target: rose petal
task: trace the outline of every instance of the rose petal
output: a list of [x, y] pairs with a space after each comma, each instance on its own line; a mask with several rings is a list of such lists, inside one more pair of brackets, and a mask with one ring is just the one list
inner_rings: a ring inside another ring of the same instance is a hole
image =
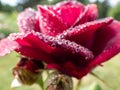
[[97, 19], [98, 15], [98, 9], [96, 4], [89, 4], [88, 6], [87, 4], [88, 10], [87, 14], [88, 20], [86, 21], [92, 21]]
[[[26, 32], [27, 33], [21, 33], [11, 34], [11, 36], [9, 36], [10, 39], [17, 42], [18, 43], [20, 47], [15, 48], [16, 51], [23, 55], [28, 57], [37, 59], [47, 61], [45, 62], [50, 62], [48, 61], [52, 62], [52, 61], [49, 56], [50, 53], [52, 49], [52, 47], [51, 47], [42, 41], [42, 39], [40, 39], [37, 37], [31, 32], [30, 33]], [[38, 44], [35, 44], [36, 43]], [[49, 57], [46, 57], [47, 56]]]
[[6, 39], [2, 39], [0, 42], [0, 56], [3, 56], [9, 53], [15, 49], [17, 47], [19, 47], [19, 45], [15, 42], [8, 38], [4, 38]]
[[62, 20], [62, 21], [66, 23], [68, 27], [72, 27], [81, 13], [82, 13], [83, 10], [77, 7], [65, 7], [67, 6], [60, 8], [54, 11], [57, 11], [54, 13], [58, 13], [57, 14]]
[[104, 62], [109, 59], [115, 55], [120, 52], [120, 41], [119, 43], [120, 39], [120, 31], [119, 26], [120, 28], [120, 22], [116, 21], [113, 21], [110, 25], [101, 27], [100, 29], [96, 31], [95, 35], [94, 39], [95, 37], [95, 39], [93, 43], [94, 43], [92, 47], [92, 50], [96, 56], [96, 58], [92, 63], [91, 65], [96, 66], [94, 65], [102, 64], [100, 63]]
[[98, 15], [98, 10], [96, 5], [94, 4], [90, 4], [86, 6], [84, 12], [80, 14], [80, 15], [76, 21], [74, 25], [74, 26], [82, 24], [86, 22], [93, 21], [97, 19]]
[[108, 60], [119, 53], [120, 51], [120, 46], [114, 46], [116, 45], [112, 46], [108, 49], [106, 50], [104, 50], [92, 61], [89, 66], [92, 67], [94, 67], [98, 65], [102, 65], [100, 64]]
[[55, 36], [56, 35], [62, 32], [67, 29], [67, 28], [66, 24], [59, 19], [54, 13], [50, 12], [51, 11], [46, 9], [42, 6], [38, 6], [38, 10], [40, 15], [39, 19], [40, 23], [41, 32], [46, 34], [49, 35]]
[[[90, 72], [91, 69], [88, 65], [87, 67], [87, 62], [85, 66], [85, 63], [77, 63], [80, 65], [75, 64], [72, 62], [69, 61], [67, 62], [68, 61], [64, 62], [60, 64], [55, 63], [51, 63], [47, 64], [47, 67], [45, 68], [50, 69], [56, 69], [62, 72], [63, 73], [73, 77], [75, 77], [79, 79], [80, 79], [84, 76], [89, 72]], [[83, 64], [83, 65], [82, 66], [82, 64]], [[61, 66], [62, 66], [62, 67], [61, 68]]]
[[59, 38], [63, 38], [71, 40], [81, 44], [82, 45], [88, 48], [90, 48], [92, 44], [93, 40], [93, 36], [95, 35], [93, 35], [96, 30], [100, 27], [105, 26], [109, 24], [113, 21], [113, 18], [109, 17], [109, 18], [102, 19], [89, 22], [82, 24], [73, 28], [69, 29], [58, 35], [56, 36]]
[[[58, 60], [59, 60], [59, 58], [54, 60], [54, 57], [51, 57], [51, 54], [53, 54], [52, 50], [55, 50], [52, 48], [61, 48], [61, 51], [63, 52], [56, 52], [58, 56], [59, 53], [65, 53], [62, 51], [67, 50], [70, 52], [75, 52], [73, 53], [69, 56], [65, 57], [66, 55], [62, 57], [64, 61], [62, 65], [64, 65], [64, 68], [69, 60], [70, 62], [74, 63], [78, 62], [80, 63], [74, 64], [73, 65], [73, 66], [77, 65], [77, 67], [80, 66], [85, 66], [83, 65], [88, 63], [82, 63], [84, 62], [88, 62], [84, 60], [82, 61], [81, 62], [82, 58], [81, 60], [81, 55], [85, 56], [87, 58], [83, 58], [87, 60], [90, 59], [90, 61], [93, 57], [92, 53], [87, 49], [81, 46], [67, 40], [64, 40], [58, 39], [54, 37], [44, 35], [40, 33], [32, 32], [29, 33], [23, 33], [11, 34], [11, 36], [9, 36], [10, 40], [13, 40], [18, 42], [19, 46], [20, 47], [15, 48], [16, 50], [17, 51], [23, 55], [33, 58], [39, 58], [37, 59], [42, 60], [48, 63], [49, 64], [55, 64], [59, 66], [60, 68], [61, 64]], [[80, 76], [78, 72], [79, 72], [80, 68], [75, 71], [71, 72], [73, 73], [67, 72], [71, 69], [67, 69], [63, 70], [62, 68], [58, 70], [62, 70], [65, 74], [65, 72], [71, 75], [72, 76], [74, 76], [78, 78], [83, 77], [81, 76]], [[86, 74], [85, 72], [82, 74], [80, 75], [84, 75]], [[75, 53], [79, 53], [78, 54], [76, 57]], [[74, 62], [73, 57], [75, 60], [75, 62]], [[33, 44], [35, 43], [37, 42], [37, 44]], [[51, 45], [53, 47], [50, 47]], [[65, 63], [66, 63], [65, 66], [64, 63]], [[72, 68], [72, 66], [69, 67]], [[49, 44], [50, 46], [48, 46]]]
[[[80, 9], [78, 11], [80, 10], [80, 14], [76, 14], [75, 15], [74, 14], [75, 11], [76, 13], [76, 10], [72, 11], [74, 10], [71, 10], [73, 13], [69, 14], [68, 17], [70, 18], [68, 19], [72, 19], [72, 18], [77, 15], [79, 15], [78, 18], [76, 18], [76, 20], [73, 19], [75, 22], [73, 23], [72, 21], [73, 25], [71, 24], [69, 24], [73, 26], [74, 25], [74, 26], [85, 23], [86, 22], [92, 21], [97, 19], [98, 15], [98, 10], [96, 5], [94, 4], [90, 4], [86, 6], [85, 7], [82, 3], [75, 1], [65, 1], [61, 2], [57, 4], [54, 6], [53, 6], [52, 10], [50, 7], [51, 10], [55, 12], [56, 15], [60, 15], [58, 14], [62, 15], [63, 17], [63, 21], [66, 21], [64, 19], [64, 15], [63, 15], [60, 13], [58, 12], [60, 11], [56, 11], [61, 9], [62, 12], [62, 8], [64, 11], [64, 7], [67, 7], [69, 11], [70, 9], [69, 8], [71, 7]], [[72, 17], [69, 17], [70, 16], [69, 15], [71, 16], [74, 15], [74, 16]], [[67, 14], [67, 11], [66, 12]]]
[[[64, 52], [66, 50], [70, 52], [70, 53], [77, 54], [81, 56], [85, 56], [83, 57], [87, 60], [89, 60], [93, 59], [94, 56], [91, 51], [84, 47], [73, 42], [68, 41], [70, 40], [59, 39], [51, 36], [47, 36], [37, 32], [30, 32], [32, 33], [27, 33], [12, 35], [11, 37], [13, 38], [11, 39], [17, 41], [20, 45], [21, 47], [18, 48], [17, 51], [24, 55], [29, 57], [41, 59], [48, 62], [48, 61], [52, 61], [54, 60], [49, 60], [49, 58], [51, 59], [50, 55], [52, 54], [55, 55], [53, 51], [57, 50], [56, 49], [56, 48], [61, 49], [60, 51]], [[59, 54], [59, 52], [55, 52], [58, 54]], [[33, 44], [36, 43], [38, 44]]]
[[66, 2], [63, 2], [58, 4], [54, 6], [48, 7], [49, 10], [53, 11], [55, 15], [59, 17], [61, 20], [62, 18], [62, 21], [66, 23], [68, 27], [72, 27], [78, 18], [84, 10], [84, 5], [78, 2], [74, 1], [70, 1]]
[[38, 17], [37, 16], [37, 12], [34, 10], [30, 8], [26, 9], [24, 10], [26, 11], [21, 12], [19, 15], [17, 21], [18, 19], [18, 23], [20, 30], [20, 31], [25, 32], [33, 30], [40, 32], [39, 23], [37, 19]]

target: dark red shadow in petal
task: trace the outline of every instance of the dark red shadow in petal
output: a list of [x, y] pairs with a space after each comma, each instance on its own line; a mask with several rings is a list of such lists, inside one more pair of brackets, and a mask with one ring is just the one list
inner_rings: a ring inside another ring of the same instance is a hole
[[79, 25], [73, 28], [67, 30], [57, 36], [59, 38], [63, 38], [67, 39], [71, 41], [73, 41], [82, 45], [88, 48], [91, 48], [91, 46], [93, 42], [94, 36], [94, 32], [99, 28], [103, 26], [105, 26], [109, 24], [113, 21], [113, 18], [109, 17], [109, 18], [102, 19], [89, 22]]
[[92, 50], [96, 57], [94, 61], [93, 61], [91, 65], [95, 66], [94, 65], [102, 64], [100, 63], [104, 62], [109, 59], [115, 55], [120, 52], [120, 41], [119, 43], [120, 39], [120, 31], [119, 26], [120, 28], [120, 22], [116, 21], [113, 21], [110, 25], [101, 27], [102, 28], [98, 28], [100, 29], [96, 31], [93, 44], [92, 49]]
[[87, 61], [93, 59], [94, 57], [93, 53], [88, 49], [84, 47], [73, 42], [71, 42], [68, 40], [60, 39], [50, 36], [45, 35], [41, 33], [35, 32], [34, 31], [32, 32], [18, 34], [14, 35], [16, 34], [11, 35], [11, 39], [12, 38], [21, 46], [18, 48], [16, 48], [16, 51], [23, 55], [24, 55], [28, 57], [34, 58], [42, 60], [46, 62], [52, 62], [52, 61], [56, 62], [56, 60], [54, 61], [55, 58], [53, 57], [57, 57], [57, 54], [59, 58], [61, 57], [59, 57], [61, 53], [64, 53], [63, 58], [70, 54], [70, 56], [74, 56], [73, 57], [76, 55], [84, 57], [84, 58], [83, 62], [84, 60]]
[[82, 24], [86, 22], [93, 21], [97, 19], [98, 15], [98, 10], [96, 5], [94, 4], [90, 4], [86, 6], [84, 12], [80, 14], [79, 18], [78, 19], [74, 25], [74, 26]]
[[32, 35], [32, 31], [31, 33], [14, 34], [10, 36], [15, 40], [13, 41], [16, 41], [19, 45], [20, 47], [15, 49], [17, 52], [23, 55], [28, 57], [37, 59], [42, 60], [46, 62], [52, 62], [52, 61], [49, 56], [50, 52], [52, 49], [52, 47], [51, 47], [45, 43], [40, 39], [33, 34]]
[[79, 62], [81, 61], [80, 59], [78, 64], [78, 61], [76, 65], [75, 63], [73, 62], [77, 60], [73, 59], [75, 60], [69, 60], [71, 59], [67, 60], [65, 59], [64, 61], [66, 62], [57, 63], [53, 63], [55, 64], [51, 63], [47, 64], [47, 67], [45, 68], [50, 69], [56, 69], [62, 72], [63, 73], [73, 77], [75, 77], [79, 79], [80, 79], [84, 76], [89, 72], [90, 72], [91, 68], [87, 65], [87, 62]]

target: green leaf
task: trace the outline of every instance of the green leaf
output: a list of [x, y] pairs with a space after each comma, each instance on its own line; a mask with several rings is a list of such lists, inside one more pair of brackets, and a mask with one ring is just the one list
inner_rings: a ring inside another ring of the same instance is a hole
[[36, 82], [43, 90], [44, 88], [44, 83], [42, 75], [41, 75], [37, 81]]
[[97, 83], [93, 83], [90, 87], [89, 90], [102, 90], [101, 86]]

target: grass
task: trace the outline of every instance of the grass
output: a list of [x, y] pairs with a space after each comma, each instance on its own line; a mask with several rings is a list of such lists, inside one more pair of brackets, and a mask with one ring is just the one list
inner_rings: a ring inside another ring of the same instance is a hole
[[6, 13], [0, 12], [0, 34], [4, 34], [6, 36], [13, 32], [17, 32], [18, 30], [18, 26], [16, 22], [17, 12], [13, 11], [15, 12], [10, 13]]
[[[119, 54], [117, 55], [110, 60], [104, 63], [102, 67], [100, 66], [99, 66], [92, 71], [97, 75], [97, 76], [103, 80], [105, 81], [102, 81], [99, 79], [89, 74], [85, 77], [84, 76], [82, 86], [84, 87], [85, 85], [85, 88], [87, 84], [89, 88], [91, 84], [92, 87], [93, 83], [97, 83], [102, 89], [103, 90], [119, 90], [120, 80], [120, 76], [119, 78], [120, 74], [120, 69], [119, 71], [120, 67], [120, 60], [119, 62], [120, 58], [120, 54]], [[91, 89], [94, 90], [100, 90], [98, 89]], [[85, 89], [88, 90], [90, 89]]]

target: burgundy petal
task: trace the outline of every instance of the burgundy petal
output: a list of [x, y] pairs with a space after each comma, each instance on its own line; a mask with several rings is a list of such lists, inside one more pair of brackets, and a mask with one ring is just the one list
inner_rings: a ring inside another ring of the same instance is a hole
[[[98, 10], [96, 5], [94, 4], [90, 4], [86, 6], [85, 7], [82, 3], [75, 1], [64, 1], [59, 3], [54, 6], [53, 7], [52, 9], [55, 13], [58, 12], [57, 14], [60, 14], [59, 11], [56, 10], [58, 10], [62, 9], [60, 10], [64, 9], [62, 10], [66, 9], [64, 7], [68, 8], [68, 11], [70, 7], [77, 8], [79, 8], [78, 12], [80, 9], [80, 14], [76, 14], [79, 15], [77, 19], [76, 17], [75, 23], [74, 21], [73, 25], [77, 25], [82, 24], [86, 22], [92, 21], [97, 19], [98, 15]], [[74, 12], [76, 12], [76, 10], [74, 10], [72, 14], [74, 15]], [[64, 18], [63, 16], [63, 20], [64, 22]], [[72, 18], [71, 16], [70, 19]]]
[[0, 56], [3, 56], [9, 53], [15, 49], [17, 47], [19, 47], [19, 45], [15, 42], [8, 38], [4, 38], [6, 39], [2, 39], [0, 42]]
[[88, 6], [87, 4], [88, 10], [87, 14], [88, 20], [88, 21], [92, 21], [97, 19], [98, 15], [98, 9], [96, 4], [89, 4]]
[[70, 1], [66, 2], [63, 2], [58, 4], [54, 6], [48, 7], [48, 9], [54, 12], [54, 14], [58, 16], [62, 21], [66, 23], [68, 27], [72, 27], [78, 18], [84, 10], [84, 5], [78, 2], [74, 1]]
[[96, 5], [94, 4], [90, 4], [86, 6], [84, 11], [79, 17], [75, 24], [75, 26], [81, 24], [85, 23], [86, 22], [92, 21], [97, 19], [98, 15], [98, 10]]
[[100, 29], [96, 31], [95, 35], [94, 39], [95, 38], [94, 42], [93, 43], [92, 50], [96, 56], [95, 60], [92, 60], [94, 61], [90, 64], [93, 66], [100, 64], [103, 62], [104, 62], [109, 59], [115, 55], [120, 52], [120, 41], [119, 43], [120, 39], [120, 31], [119, 26], [120, 28], [120, 22], [116, 21], [113, 21], [110, 25], [101, 27]]
[[[85, 65], [85, 66], [80, 65], [80, 64], [79, 62], [79, 66], [77, 66], [72, 62], [63, 62], [60, 66], [60, 64], [51, 63], [47, 64], [47, 67], [45, 68], [52, 69], [56, 69], [64, 73], [65, 74], [69, 75], [70, 76], [76, 77], [76, 78], [80, 79], [84, 76], [89, 72], [91, 71], [91, 67]], [[62, 66], [62, 67], [61, 68], [61, 66]]]
[[81, 44], [85, 46], [86, 47], [90, 48], [93, 41], [93, 36], [95, 35], [93, 35], [95, 31], [99, 28], [103, 26], [105, 26], [111, 23], [113, 20], [110, 16], [109, 18], [102, 19], [89, 22], [82, 24], [73, 28], [69, 29], [58, 35], [56, 36], [59, 38], [63, 38], [71, 40]]
[[38, 10], [40, 15], [39, 16], [40, 25], [41, 31], [42, 33], [46, 33], [45, 34], [54, 36], [62, 32], [67, 29], [67, 28], [66, 24], [57, 17], [54, 13], [50, 12], [50, 10], [46, 9], [42, 6], [38, 6]]
[[40, 32], [39, 23], [37, 15], [37, 13], [34, 9], [28, 8], [29, 9], [25, 9], [25, 11], [21, 12], [18, 17], [18, 23], [20, 30], [20, 31], [25, 32], [33, 30]]
[[[52, 61], [49, 56], [50, 53], [52, 49], [52, 47], [51, 47], [45, 43], [40, 39], [33, 34], [32, 32], [30, 33], [26, 33], [28, 32], [24, 33], [20, 33], [12, 34], [10, 35], [12, 36], [8, 37], [14, 41], [16, 41], [19, 45], [20, 47], [15, 48], [16, 51], [21, 54], [28, 57], [37, 59], [47, 61], [45, 62], [50, 62], [48, 61], [52, 62]], [[35, 44], [36, 43], [38, 44]]]
[[62, 21], [66, 23], [68, 27], [69, 27], [73, 26], [79, 16], [83, 10], [77, 7], [65, 7], [67, 6], [60, 8], [57, 10], [55, 10], [57, 14], [62, 20]]
[[[94, 56], [91, 51], [84, 47], [73, 42], [68, 41], [70, 40], [59, 39], [51, 36], [47, 36], [37, 32], [32, 32], [30, 33], [16, 34], [15, 36], [15, 34], [11, 36], [14, 39], [11, 39], [17, 41], [20, 45], [22, 47], [20, 47], [15, 50], [22, 54], [29, 57], [34, 58], [41, 59], [47, 62], [52, 61], [50, 55], [53, 54], [54, 56], [54, 51], [56, 51], [57, 48], [62, 50], [59, 50], [63, 52], [65, 50], [66, 50], [74, 54], [77, 54], [84, 57], [86, 60], [90, 60], [93, 59]], [[59, 54], [59, 52], [57, 52], [55, 53]], [[36, 43], [38, 44], [33, 44]]]

